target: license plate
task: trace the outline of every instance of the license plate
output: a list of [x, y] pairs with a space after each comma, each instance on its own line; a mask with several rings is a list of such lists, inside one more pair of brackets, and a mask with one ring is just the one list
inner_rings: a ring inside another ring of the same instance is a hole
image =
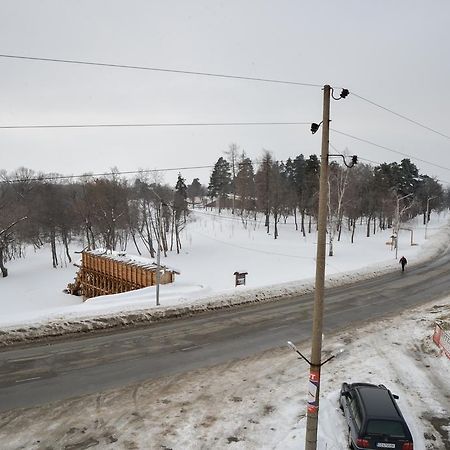
[[394, 443], [377, 443], [376, 446], [378, 448], [396, 448], [396, 444]]

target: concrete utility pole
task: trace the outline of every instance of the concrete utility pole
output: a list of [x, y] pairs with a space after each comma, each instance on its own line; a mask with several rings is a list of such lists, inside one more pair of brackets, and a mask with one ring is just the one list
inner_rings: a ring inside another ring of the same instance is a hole
[[307, 413], [305, 450], [316, 450], [317, 446], [317, 438], [319, 403], [322, 342], [324, 298], [325, 265], [326, 243], [327, 208], [328, 188], [327, 184], [328, 176], [329, 125], [330, 111], [330, 93], [331, 89], [329, 85], [324, 86], [323, 108], [322, 139], [319, 196], [318, 229], [316, 264], [315, 289], [312, 336], [311, 359], [309, 381], [309, 387]]

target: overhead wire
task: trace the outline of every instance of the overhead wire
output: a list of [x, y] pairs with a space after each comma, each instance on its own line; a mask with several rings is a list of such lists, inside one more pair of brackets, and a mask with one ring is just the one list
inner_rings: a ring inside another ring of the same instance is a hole
[[361, 157], [358, 154], [358, 162], [359, 160], [368, 162], [374, 164], [379, 165], [383, 164], [382, 163], [375, 161], [365, 158]]
[[[96, 173], [89, 173], [70, 175], [36, 176], [38, 177], [8, 179], [6, 180], [0, 180], [0, 183], [12, 183], [36, 181], [49, 181], [64, 180], [112, 176], [119, 175], [136, 175], [150, 173], [173, 171], [208, 169], [214, 168], [214, 165], [201, 165], [199, 166], [170, 167], [155, 169], [144, 169], [128, 171], [115, 171]], [[396, 152], [395, 150], [380, 145], [372, 142], [334, 129], [329, 130], [375, 146], [391, 151]], [[382, 163], [358, 156], [358, 159], [370, 162], [379, 165]], [[402, 156], [407, 156], [413, 159], [418, 159], [411, 155], [399, 152]], [[331, 142], [330, 145], [335, 151], [340, 152]], [[432, 163], [424, 160], [421, 161], [431, 165], [435, 165]], [[443, 180], [438, 180], [449, 184], [450, 182]], [[444, 167], [437, 166], [444, 169], [450, 170]]]
[[[223, 78], [303, 86], [321, 88], [324, 86], [319, 84], [269, 78], [244, 76], [209, 72], [195, 71], [146, 66], [121, 64], [81, 60], [38, 57], [24, 55], [4, 54], [0, 54], [0, 58], [32, 61], [47, 62], [126, 69], [141, 70], [199, 76], [219, 78]], [[52, 128], [90, 128], [135, 127], [164, 127], [187, 126], [242, 126], [287, 125], [303, 125], [310, 124], [310, 122], [215, 122], [210, 123], [148, 123], [114, 124], [71, 124], [39, 125], [1, 125], [0, 129], [29, 129]], [[450, 136], [424, 124], [408, 117], [352, 91], [351, 95], [370, 104], [418, 126], [450, 140]], [[366, 139], [360, 138], [331, 128], [332, 131], [403, 156], [406, 156], [416, 160], [444, 170], [450, 170], [449, 168], [370, 141]], [[62, 177], [54, 177], [51, 179], [66, 178], [77, 178], [61, 176]], [[109, 174], [95, 174], [91, 176], [103, 176]], [[38, 178], [42, 180], [46, 178]], [[133, 171], [131, 173], [137, 173]]]
[[[198, 215], [212, 217], [216, 218], [220, 220], [230, 221], [247, 222], [253, 224], [261, 225], [265, 221], [265, 217], [258, 220], [248, 216], [242, 216], [238, 215], [231, 217], [226, 215], [210, 213], [194, 208], [190, 208], [189, 211], [193, 213]], [[277, 225], [282, 227], [287, 226], [294, 225], [291, 223], [278, 222]]]
[[383, 110], [392, 114], [409, 122], [434, 133], [449, 140], [450, 140], [450, 136], [413, 119], [410, 118], [391, 109], [377, 103], [358, 94], [354, 92], [350, 92], [350, 94], [366, 102]]
[[312, 122], [192, 122], [194, 123], [186, 122], [176, 122], [172, 123], [145, 123], [111, 124], [59, 124], [27, 125], [0, 125], [0, 129], [37, 129], [60, 128], [112, 128], [116, 127], [120, 128], [131, 127], [180, 127], [203, 126], [265, 126], [288, 125], [310, 125]]
[[[377, 165], [381, 165], [383, 163], [376, 161], [374, 161], [370, 159], [364, 158], [358, 155], [358, 161], [366, 161], [373, 164]], [[450, 185], [450, 182], [446, 180], [440, 178], [436, 178], [435, 177], [436, 181]], [[332, 147], [335, 151], [340, 152], [330, 141], [329, 143], [330, 147]], [[415, 157], [411, 155], [406, 155], [405, 153], [405, 156], [410, 156], [410, 158], [415, 159]], [[427, 162], [429, 164], [433, 164], [428, 162]]]
[[[361, 161], [366, 161], [374, 164], [381, 165], [381, 163], [379, 162], [368, 159], [361, 157], [358, 154], [358, 161], [363, 160]], [[335, 151], [339, 153], [342, 153], [342, 151], [337, 148], [336, 147], [330, 140], [329, 143], [329, 144], [331, 148]]]
[[419, 161], [444, 170], [450, 171], [450, 168], [425, 160], [416, 156], [411, 155], [400, 151], [374, 142], [345, 132], [330, 128], [330, 131], [350, 138], [382, 149]]
[[[93, 66], [125, 69], [140, 70], [200, 76], [208, 77], [243, 80], [252, 81], [293, 85], [309, 87], [322, 88], [322, 84], [295, 81], [271, 78], [255, 77], [227, 74], [215, 73], [211, 72], [195, 71], [157, 67], [111, 63], [70, 59], [53, 58], [37, 57], [25, 55], [4, 54], [0, 54], [0, 58], [32, 61], [47, 62]], [[350, 94], [357, 98], [381, 109], [440, 136], [450, 140], [450, 136], [409, 117], [373, 101], [361, 95], [351, 91]], [[334, 88], [338, 88], [336, 85]]]
[[[228, 216], [219, 214], [209, 213], [208, 212], [193, 208], [190, 208], [189, 211], [195, 214], [197, 214], [203, 216], [213, 217], [222, 220], [226, 220], [237, 221], [241, 222], [246, 220], [254, 222], [253, 218], [247, 217], [236, 216], [232, 217]], [[260, 224], [261, 222], [262, 221], [258, 221], [255, 223]]]
[[277, 256], [287, 257], [297, 259], [301, 259], [312, 260], [316, 259], [312, 256], [310, 257], [305, 256], [293, 255], [283, 253], [267, 251], [254, 248], [245, 247], [240, 245], [234, 244], [228, 240], [228, 241], [221, 240], [211, 236], [209, 236], [199, 231], [193, 231], [194, 233], [203, 236], [207, 238], [218, 242], [222, 244], [243, 250], [259, 253]]
[[280, 84], [295, 85], [309, 87], [318, 87], [322, 89], [323, 85], [319, 84], [269, 78], [255, 77], [207, 72], [165, 68], [146, 66], [109, 63], [90, 61], [67, 59], [36, 57], [22, 55], [4, 54], [0, 54], [0, 58], [7, 58], [11, 59], [61, 63], [114, 68], [151, 71], [189, 75], [208, 77], [243, 80]]
[[198, 169], [209, 169], [214, 167], [214, 165], [205, 165], [203, 166], [190, 166], [170, 168], [152, 169], [147, 169], [131, 171], [114, 171], [99, 173], [89, 173], [74, 175], [63, 175], [47, 176], [27, 178], [19, 178], [7, 180], [1, 180], [0, 183], [12, 183], [34, 181], [48, 181], [68, 179], [73, 179], [88, 178], [106, 176], [125, 175], [140, 174], [160, 172], [173, 171], [189, 170]]

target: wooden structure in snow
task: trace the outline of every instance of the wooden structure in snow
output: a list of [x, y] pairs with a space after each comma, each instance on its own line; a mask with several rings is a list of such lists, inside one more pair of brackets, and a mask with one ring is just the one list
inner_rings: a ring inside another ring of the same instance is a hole
[[[74, 282], [69, 284], [67, 288], [68, 293], [85, 297], [86, 299], [98, 296], [126, 292], [150, 286], [157, 285], [157, 265], [154, 263], [130, 258], [123, 253], [114, 253], [96, 250], [91, 251], [82, 251], [82, 257], [81, 264]], [[160, 284], [172, 283], [179, 272], [162, 265], [160, 267]]]

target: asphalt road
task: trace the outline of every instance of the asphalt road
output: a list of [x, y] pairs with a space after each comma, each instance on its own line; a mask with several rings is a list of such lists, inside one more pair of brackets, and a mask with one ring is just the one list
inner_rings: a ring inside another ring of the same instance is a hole
[[[34, 406], [53, 401], [123, 386], [135, 382], [204, 367], [256, 354], [262, 351], [286, 345], [286, 341], [300, 342], [310, 338], [313, 296], [305, 295], [271, 302], [227, 309], [154, 324], [136, 329], [92, 336], [47, 344], [41, 344], [0, 352], [0, 410], [4, 411], [20, 407]], [[398, 271], [370, 280], [326, 290], [325, 297], [324, 333], [331, 333], [350, 326], [359, 326], [365, 322], [397, 314], [401, 311], [446, 296], [450, 291], [450, 253], [446, 252], [425, 265], [408, 267], [405, 273]]]

